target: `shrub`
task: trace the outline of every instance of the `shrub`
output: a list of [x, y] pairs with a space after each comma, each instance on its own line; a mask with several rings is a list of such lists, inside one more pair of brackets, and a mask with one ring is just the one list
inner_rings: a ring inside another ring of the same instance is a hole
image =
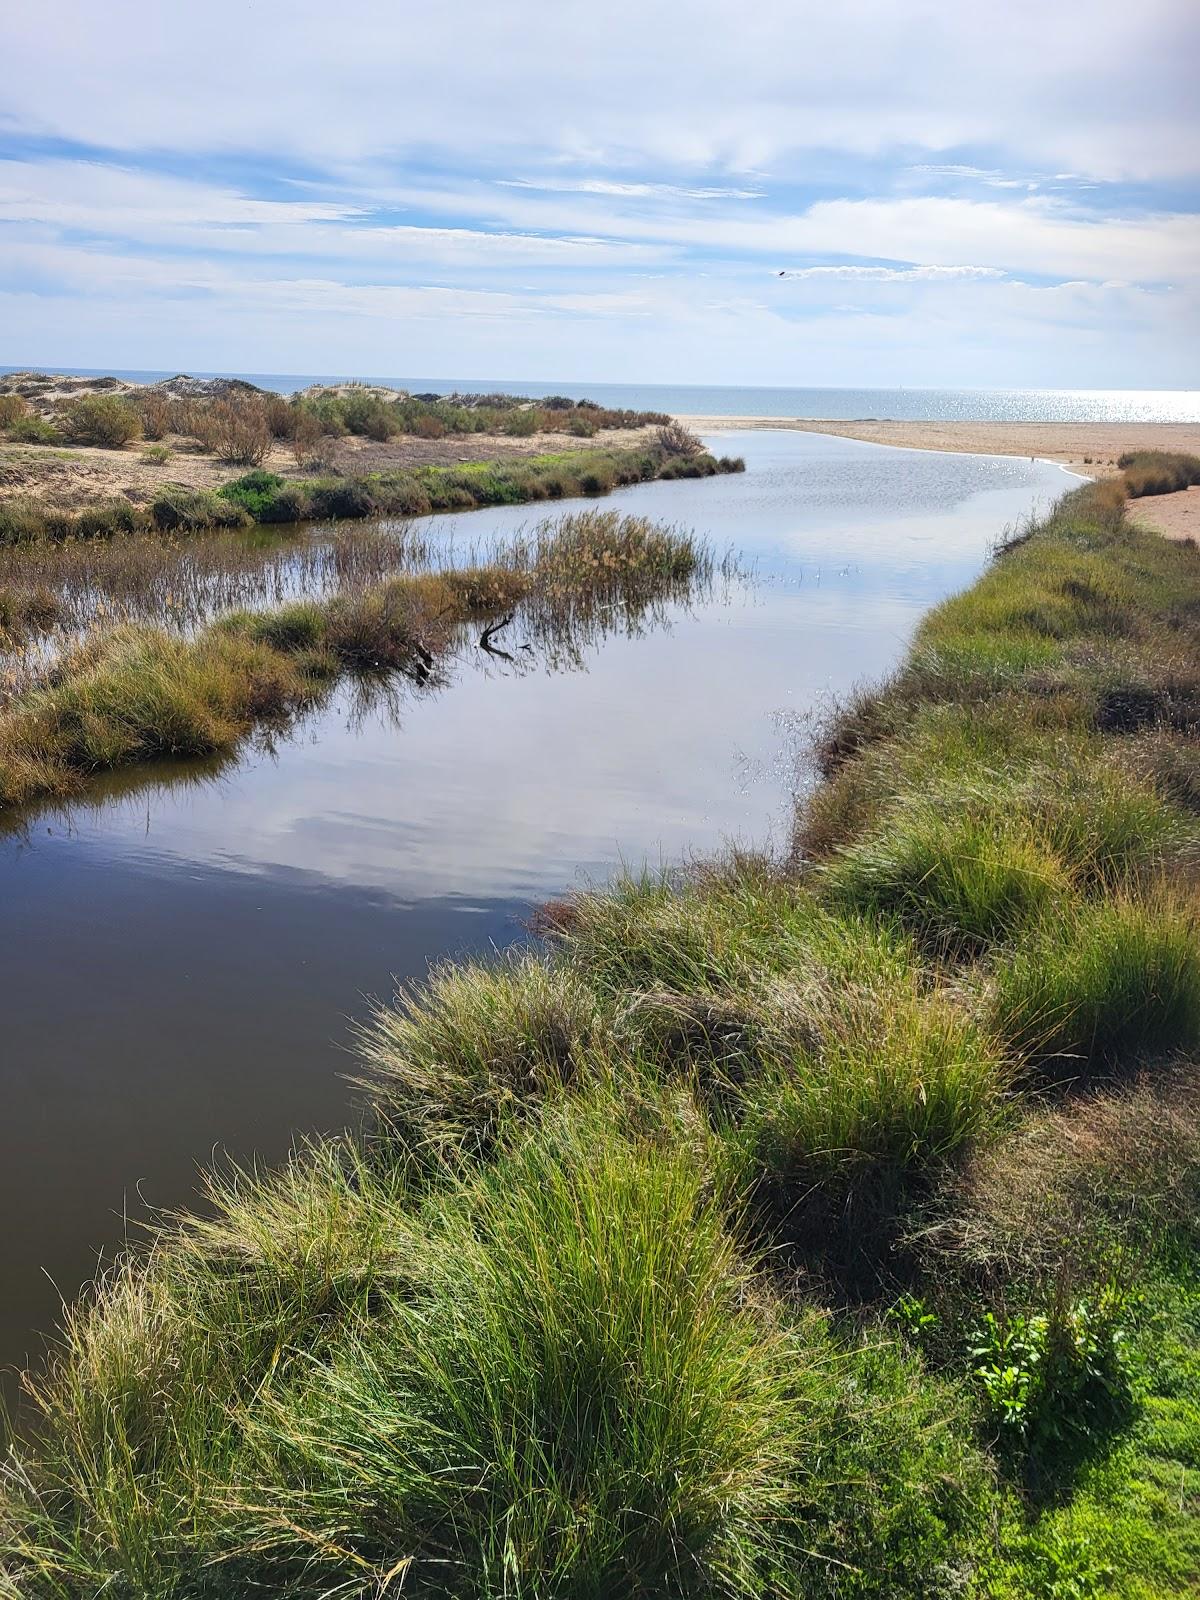
[[1029, 932], [1017, 949], [996, 965], [992, 1011], [995, 1026], [1038, 1071], [1058, 1077], [1084, 1076], [1092, 1069], [1151, 1053], [1194, 1047], [1200, 1040], [1200, 948], [1195, 911], [1163, 894], [1156, 905], [1125, 897], [1066, 905]]
[[505, 420], [502, 431], [509, 436], [520, 437], [529, 437], [539, 432], [539, 419], [535, 408], [513, 410]]
[[597, 431], [595, 424], [584, 416], [576, 415], [571, 418], [567, 425], [567, 431], [574, 436], [585, 438], [594, 437]]
[[[261, 469], [257, 469], [223, 485], [217, 492], [220, 497], [244, 508], [257, 520], [267, 520], [262, 513], [273, 505], [285, 481], [279, 476]], [[268, 520], [282, 520], [275, 517]]]
[[445, 423], [439, 418], [431, 415], [420, 415], [412, 423], [409, 430], [414, 436], [429, 440], [436, 440], [445, 437], [447, 431]]
[[319, 449], [324, 433], [320, 418], [310, 406], [303, 404], [293, 404], [288, 436], [296, 465], [301, 468], [311, 463]]
[[259, 466], [269, 453], [273, 439], [267, 407], [259, 396], [230, 394], [213, 402], [208, 409], [205, 441], [224, 462]]
[[50, 421], [35, 413], [17, 417], [7, 428], [8, 437], [14, 442], [32, 444], [55, 445], [63, 442], [62, 435]]
[[361, 480], [346, 479], [338, 481], [316, 482], [309, 486], [310, 515], [315, 519], [330, 518], [359, 518], [374, 515], [379, 508], [371, 489]]
[[658, 430], [656, 437], [657, 446], [666, 456], [683, 458], [694, 457], [703, 453], [704, 447], [700, 438], [680, 422], [673, 421]]
[[83, 538], [109, 538], [119, 535], [132, 533], [143, 524], [142, 514], [129, 502], [124, 500], [110, 500], [83, 509], [75, 515], [72, 531], [75, 536]]
[[150, 388], [137, 391], [133, 402], [140, 416], [144, 437], [150, 440], [161, 440], [172, 431], [173, 412], [171, 397], [160, 391]]
[[173, 452], [166, 444], [150, 444], [141, 453], [141, 460], [148, 465], [162, 465], [172, 458]]
[[18, 394], [0, 393], [0, 430], [6, 430], [28, 415], [30, 407], [24, 397]]
[[70, 438], [81, 443], [108, 448], [119, 448], [142, 434], [142, 422], [135, 407], [124, 399], [113, 395], [94, 394], [82, 396], [68, 404], [63, 413], [65, 429]]

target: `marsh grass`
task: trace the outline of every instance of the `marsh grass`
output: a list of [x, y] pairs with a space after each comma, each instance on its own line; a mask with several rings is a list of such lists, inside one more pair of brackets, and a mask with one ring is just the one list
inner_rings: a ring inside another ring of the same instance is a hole
[[1028, 930], [1019, 945], [996, 962], [992, 1011], [995, 1027], [1041, 1075], [1074, 1081], [1150, 1056], [1200, 1048], [1200, 928], [1194, 903], [1163, 888], [1148, 902], [1121, 893], [1089, 904], [1068, 905]]
[[1141, 451], [1122, 454], [1118, 461], [1130, 497], [1172, 493], [1200, 483], [1200, 457], [1182, 452]]
[[[535, 638], [565, 637], [584, 626], [610, 626], [623, 616], [632, 626], [639, 613], [705, 579], [712, 562], [695, 540], [613, 513], [593, 513], [565, 519], [503, 549], [487, 567], [402, 574], [373, 585], [342, 586], [326, 599], [295, 601], [275, 613], [227, 612], [203, 627], [176, 633], [145, 624], [122, 623], [98, 629], [64, 651], [37, 680], [19, 684], [0, 713], [0, 805], [13, 806], [75, 790], [93, 772], [169, 756], [206, 755], [234, 749], [255, 727], [280, 723], [316, 700], [341, 673], [380, 674], [403, 672], [425, 683], [437, 657], [453, 646], [460, 625], [517, 605], [527, 611]], [[339, 574], [362, 576], [381, 560], [408, 559], [402, 540], [387, 552], [368, 540], [342, 550]], [[137, 571], [161, 581], [163, 569], [151, 560]]]

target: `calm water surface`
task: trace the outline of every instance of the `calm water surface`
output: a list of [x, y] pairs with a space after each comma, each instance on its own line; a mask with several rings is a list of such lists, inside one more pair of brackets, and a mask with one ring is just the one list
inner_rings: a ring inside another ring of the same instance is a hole
[[[0, 1043], [0, 1213], [8, 1222], [0, 1269], [0, 1362], [21, 1362], [79, 1285], [147, 1207], [188, 1204], [199, 1168], [216, 1151], [277, 1160], [297, 1133], [338, 1128], [349, 1116], [350, 1019], [434, 960], [514, 940], [532, 903], [623, 862], [667, 861], [732, 840], [785, 840], [796, 738], [815, 704], [895, 665], [922, 611], [973, 578], [1000, 530], [1062, 493], [1073, 480], [1044, 463], [899, 451], [799, 433], [722, 435], [718, 448], [746, 455], [745, 476], [640, 486], [614, 494], [609, 504], [685, 526], [738, 553], [752, 581], [717, 581], [711, 596], [670, 609], [663, 625], [587, 647], [579, 665], [549, 663], [511, 637], [512, 665], [466, 649], [436, 692], [402, 689], [391, 708], [363, 708], [348, 688], [283, 744], [215, 773], [193, 768], [103, 796], [92, 806], [42, 815], [0, 843], [4, 1039]], [[445, 540], [501, 536], [529, 522], [528, 507], [433, 519], [425, 526]]]
[[[465, 378], [448, 379], [377, 374], [366, 380], [420, 393], [509, 394], [537, 398], [556, 393], [588, 397], [608, 407], [663, 411], [682, 415], [843, 420], [884, 419], [912, 421], [1101, 422], [1200, 422], [1200, 389], [983, 389], [754, 386], [609, 383], [559, 379]], [[261, 387], [287, 394], [311, 385], [363, 379], [362, 373], [322, 374], [219, 373], [194, 376], [238, 376]], [[149, 384], [175, 375], [167, 371], [104, 369], [114, 376]], [[85, 369], [47, 368], [52, 372], [89, 372]], [[0, 373], [19, 370], [0, 366]]]

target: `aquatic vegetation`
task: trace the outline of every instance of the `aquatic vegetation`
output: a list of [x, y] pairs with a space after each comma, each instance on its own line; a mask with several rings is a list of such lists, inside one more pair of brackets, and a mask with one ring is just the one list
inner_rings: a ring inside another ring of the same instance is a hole
[[[39, 682], [23, 687], [0, 710], [0, 805], [13, 806], [74, 791], [94, 772], [168, 756], [209, 755], [233, 749], [257, 726], [277, 722], [318, 699], [341, 673], [405, 673], [423, 683], [462, 623], [518, 607], [528, 612], [535, 635], [548, 640], [586, 624], [598, 610], [617, 607], [629, 620], [707, 576], [711, 559], [696, 541], [639, 519], [587, 512], [543, 527], [502, 550], [488, 566], [391, 576], [373, 587], [340, 590], [324, 599], [299, 601], [273, 613], [231, 612], [186, 636], [146, 623], [99, 629], [66, 650]], [[388, 559], [404, 559], [399, 546]]]

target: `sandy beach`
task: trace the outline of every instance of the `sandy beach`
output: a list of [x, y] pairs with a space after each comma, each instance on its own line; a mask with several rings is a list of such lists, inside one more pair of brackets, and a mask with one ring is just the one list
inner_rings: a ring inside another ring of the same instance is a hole
[[[893, 447], [982, 454], [1032, 457], [1054, 461], [1075, 472], [1095, 478], [1116, 476], [1119, 455], [1132, 450], [1169, 450], [1200, 455], [1200, 423], [1077, 423], [958, 421], [835, 420], [691, 415], [679, 419], [700, 433], [753, 429], [786, 429], [841, 436]], [[1136, 521], [1174, 538], [1200, 538], [1200, 488], [1133, 502], [1131, 512]]]

